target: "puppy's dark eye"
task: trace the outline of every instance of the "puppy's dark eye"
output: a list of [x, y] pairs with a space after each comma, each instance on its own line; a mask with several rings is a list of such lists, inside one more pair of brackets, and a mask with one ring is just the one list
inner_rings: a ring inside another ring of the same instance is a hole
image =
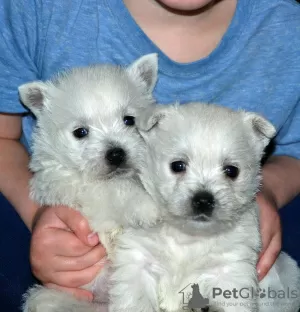
[[174, 173], [178, 173], [185, 172], [186, 170], [186, 163], [182, 161], [175, 161], [171, 163], [171, 169]]
[[75, 137], [79, 139], [81, 139], [87, 136], [89, 132], [90, 131], [86, 128], [85, 128], [81, 127], [83, 128], [78, 128], [73, 131], [74, 138]]
[[131, 126], [135, 125], [135, 117], [131, 116], [125, 116], [123, 119], [125, 125], [127, 126]]
[[231, 165], [228, 165], [224, 166], [223, 170], [226, 176], [232, 179], [238, 178], [237, 177], [239, 174], [239, 169], [235, 166]]

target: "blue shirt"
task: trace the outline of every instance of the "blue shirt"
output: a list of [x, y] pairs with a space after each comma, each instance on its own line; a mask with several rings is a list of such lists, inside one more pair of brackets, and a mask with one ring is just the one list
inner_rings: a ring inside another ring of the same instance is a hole
[[276, 154], [293, 156], [300, 159], [300, 6], [293, 0], [238, 0], [236, 11], [230, 25], [218, 46], [209, 56], [198, 61], [186, 64], [177, 63], [168, 58], [145, 34], [135, 22], [121, 0], [0, 0], [0, 112], [15, 113], [24, 113], [23, 122], [23, 141], [26, 147], [30, 147], [32, 128], [35, 122], [30, 113], [19, 103], [17, 89], [22, 83], [39, 79], [44, 80], [49, 78], [54, 74], [66, 68], [96, 63], [113, 63], [127, 65], [142, 55], [154, 52], [159, 53], [159, 80], [154, 92], [155, 98], [162, 104], [178, 101], [182, 103], [189, 101], [201, 101], [220, 104], [236, 109], [243, 109], [260, 113], [270, 120], [276, 127], [278, 132], [277, 139]]

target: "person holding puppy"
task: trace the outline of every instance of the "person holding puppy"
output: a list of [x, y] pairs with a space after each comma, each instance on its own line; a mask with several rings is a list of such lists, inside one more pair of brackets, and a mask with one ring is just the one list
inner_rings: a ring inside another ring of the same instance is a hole
[[[32, 174], [27, 169], [30, 154], [31, 135], [36, 121], [19, 102], [17, 91], [19, 85], [32, 80], [45, 80], [62, 69], [94, 63], [110, 63], [126, 65], [142, 55], [157, 52], [159, 59], [159, 80], [153, 94], [159, 103], [198, 101], [221, 104], [235, 109], [243, 109], [260, 113], [270, 120], [277, 128], [277, 139], [275, 153], [263, 167], [263, 184], [257, 198], [260, 208], [263, 248], [257, 268], [259, 277], [263, 278], [274, 262], [281, 248], [281, 237], [280, 220], [277, 210], [291, 201], [300, 191], [300, 85], [299, 51], [300, 39], [300, 6], [293, 0], [188, 0], [115, 0], [59, 2], [55, 1], [41, 2], [33, 0], [1, 0], [0, 22], [2, 29], [0, 44], [0, 156], [0, 191], [10, 202], [32, 233], [31, 260], [33, 271], [38, 278], [48, 286], [70, 292], [79, 297], [92, 300], [92, 294], [79, 288], [91, 280], [101, 268], [101, 259], [106, 255], [96, 234], [92, 233], [86, 220], [70, 207], [39, 207], [29, 199], [28, 182]], [[15, 259], [10, 259], [17, 268], [23, 266]], [[9, 237], [10, 233], [1, 233], [3, 239]], [[14, 247], [18, 248], [18, 241], [13, 241]]]

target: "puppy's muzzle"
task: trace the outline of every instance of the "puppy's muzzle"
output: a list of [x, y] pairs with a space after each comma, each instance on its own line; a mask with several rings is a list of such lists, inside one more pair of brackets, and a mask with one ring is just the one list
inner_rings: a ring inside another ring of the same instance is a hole
[[215, 202], [214, 198], [212, 194], [206, 191], [201, 191], [197, 193], [196, 193], [192, 199], [191, 203], [193, 214], [196, 218], [194, 220], [205, 221], [205, 217], [211, 217], [214, 207]]
[[116, 147], [117, 148], [112, 148], [107, 151], [105, 156], [106, 162], [107, 160], [108, 165], [116, 167], [118, 167], [125, 163], [126, 161], [126, 153], [124, 150], [124, 149]]

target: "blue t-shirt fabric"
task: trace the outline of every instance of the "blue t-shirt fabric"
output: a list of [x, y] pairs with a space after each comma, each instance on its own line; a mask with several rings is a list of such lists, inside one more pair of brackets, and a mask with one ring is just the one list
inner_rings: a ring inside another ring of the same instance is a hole
[[219, 104], [235, 109], [243, 109], [260, 113], [272, 122], [277, 130], [277, 140], [275, 154], [300, 158], [300, 6], [295, 0], [238, 0], [236, 11], [226, 32], [217, 47], [206, 57], [195, 62], [182, 64], [171, 60], [152, 42], [137, 24], [121, 0], [0, 0], [0, 113], [23, 113], [23, 142], [30, 153], [32, 130], [35, 124], [35, 119], [20, 103], [17, 90], [19, 85], [34, 80], [47, 80], [59, 71], [73, 67], [101, 63], [127, 65], [139, 57], [146, 54], [156, 52], [159, 58], [159, 79], [153, 95], [160, 104], [166, 104], [177, 101], [183, 104], [190, 101], [199, 101]]

